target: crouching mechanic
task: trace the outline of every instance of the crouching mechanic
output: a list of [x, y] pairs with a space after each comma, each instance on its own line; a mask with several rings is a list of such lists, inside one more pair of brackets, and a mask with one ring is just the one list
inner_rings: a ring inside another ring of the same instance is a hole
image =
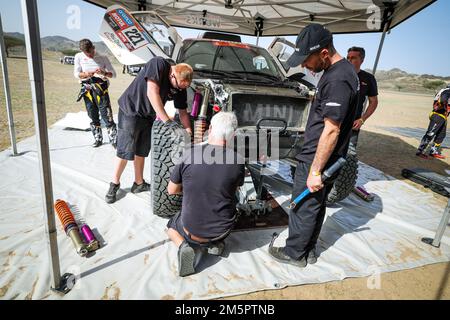
[[208, 254], [221, 255], [224, 248], [223, 240], [231, 233], [236, 217], [236, 191], [244, 182], [245, 171], [244, 160], [237, 155], [231, 148], [227, 148], [227, 141], [233, 138], [237, 125], [237, 119], [233, 112], [220, 112], [212, 118], [208, 136], [207, 144], [196, 145], [185, 153], [181, 162], [175, 166], [171, 174], [168, 189], [169, 194], [183, 194], [182, 207], [181, 212], [174, 216], [167, 224], [167, 234], [178, 248], [178, 261], [179, 275], [183, 277], [195, 273], [194, 265], [195, 257], [194, 248], [207, 248]]
[[175, 107], [178, 111], [181, 123], [188, 133], [192, 135], [189, 115], [187, 111], [187, 94], [186, 90], [190, 85], [193, 75], [192, 67], [184, 63], [172, 65], [162, 57], [155, 57], [148, 62], [119, 99], [117, 154], [113, 178], [105, 198], [107, 203], [115, 203], [116, 195], [120, 187], [120, 179], [128, 161], [134, 161], [135, 180], [131, 190], [132, 194], [151, 190], [150, 185], [144, 181], [143, 176], [145, 158], [149, 153], [151, 145], [151, 134], [152, 126], [156, 116], [167, 125], [170, 125], [171, 121], [164, 108], [165, 103], [169, 100], [173, 100]]
[[433, 102], [433, 111], [431, 112], [429, 117], [430, 121], [427, 131], [423, 137], [416, 153], [416, 155], [422, 158], [429, 158], [424, 152], [430, 143], [434, 138], [433, 144], [430, 149], [429, 156], [439, 159], [446, 159], [441, 153], [441, 145], [445, 138], [447, 126], [447, 119], [450, 112], [450, 84], [445, 88], [441, 89], [436, 95]]
[[110, 143], [115, 149], [117, 130], [114, 121], [108, 92], [109, 82], [108, 78], [114, 78], [116, 74], [109, 60], [106, 56], [101, 56], [96, 53], [95, 47], [89, 39], [82, 39], [79, 43], [79, 47], [82, 52], [76, 54], [74, 60], [74, 76], [80, 80], [81, 84], [81, 89], [77, 101], [78, 103], [83, 97], [88, 115], [91, 119], [90, 127], [95, 140], [92, 147], [99, 147], [103, 142], [103, 138], [100, 123], [99, 112], [106, 125]]

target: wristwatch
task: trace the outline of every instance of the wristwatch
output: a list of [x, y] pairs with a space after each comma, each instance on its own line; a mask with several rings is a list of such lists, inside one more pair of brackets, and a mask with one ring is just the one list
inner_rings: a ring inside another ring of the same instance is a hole
[[319, 171], [311, 171], [311, 175], [314, 176], [321, 176], [321, 172]]

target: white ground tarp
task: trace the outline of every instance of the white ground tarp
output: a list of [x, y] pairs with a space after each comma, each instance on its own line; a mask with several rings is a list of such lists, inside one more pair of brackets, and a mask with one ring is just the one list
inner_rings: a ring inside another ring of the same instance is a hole
[[[318, 283], [353, 277], [376, 276], [377, 273], [401, 270], [450, 260], [450, 230], [447, 229], [440, 249], [434, 248], [421, 242], [421, 237], [433, 237], [444, 209], [429, 193], [387, 176], [375, 169], [361, 163], [358, 183], [376, 195], [373, 203], [367, 203], [352, 195], [335, 207], [327, 209], [327, 216], [319, 241], [320, 257], [316, 265], [301, 269], [276, 262], [268, 255], [267, 250], [273, 231], [282, 232], [275, 244], [282, 244], [287, 234], [286, 228], [233, 232], [226, 241], [226, 258], [205, 257], [198, 267], [200, 273], [181, 279], [177, 275], [176, 248], [167, 239], [164, 229], [167, 221], [152, 214], [149, 193], [134, 195], [129, 192], [133, 179], [133, 169], [131, 164], [125, 169], [119, 201], [109, 206], [103, 201], [113, 170], [114, 150], [108, 143], [96, 149], [91, 147], [92, 137], [90, 132], [53, 127], [49, 132], [54, 198], [67, 200], [78, 218], [84, 220], [106, 244], [90, 258], [79, 257], [57, 221], [59, 250], [62, 273], [71, 272], [79, 278], [76, 287], [69, 293], [62, 297], [50, 291], [50, 270], [46, 242], [35, 138], [29, 138], [18, 144], [18, 149], [23, 155], [12, 158], [9, 151], [0, 152], [0, 299], [207, 299], [301, 284]], [[149, 166], [147, 162], [145, 176], [149, 180]], [[287, 195], [278, 195], [281, 202]]]

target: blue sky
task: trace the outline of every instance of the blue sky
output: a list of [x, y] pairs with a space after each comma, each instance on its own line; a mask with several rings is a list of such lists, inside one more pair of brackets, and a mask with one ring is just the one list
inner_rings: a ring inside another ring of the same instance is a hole
[[[422, 74], [426, 73], [444, 76], [450, 76], [450, 42], [449, 33], [450, 29], [448, 17], [450, 10], [450, 0], [438, 0], [437, 2], [417, 14], [402, 24], [393, 29], [387, 36], [378, 68], [385, 70], [397, 67], [408, 72]], [[76, 41], [82, 38], [90, 38], [95, 41], [101, 41], [97, 34], [104, 11], [100, 8], [79, 0], [38, 0], [38, 5], [41, 36], [61, 35]], [[367, 54], [364, 68], [372, 69], [381, 35], [382, 34], [361, 34], [335, 35], [335, 44], [340, 54], [346, 54], [346, 49], [354, 45], [365, 47]], [[19, 32], [23, 33], [23, 29], [20, 0], [2, 0], [1, 12], [4, 32]], [[68, 12], [72, 5], [80, 8], [81, 28], [68, 28], [67, 21], [72, 12]], [[178, 29], [181, 37], [196, 37], [200, 31], [196, 30]], [[260, 46], [267, 47], [273, 39], [272, 37], [262, 37], [259, 42]], [[244, 37], [243, 41], [250, 43], [256, 43], [256, 37]], [[295, 37], [287, 37], [290, 41], [295, 42]]]

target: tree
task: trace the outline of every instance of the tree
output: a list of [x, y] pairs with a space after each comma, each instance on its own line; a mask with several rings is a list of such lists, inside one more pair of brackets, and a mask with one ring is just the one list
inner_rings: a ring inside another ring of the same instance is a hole
[[437, 90], [440, 88], [445, 86], [445, 81], [439, 80], [434, 80], [430, 81], [428, 80], [424, 80], [422, 85], [423, 85], [424, 88], [436, 91]]
[[77, 52], [78, 54], [79, 50], [69, 49], [64, 49], [66, 50], [61, 50], [61, 53], [66, 56], [74, 56]]
[[5, 46], [6, 48], [6, 54], [8, 58], [9, 56], [9, 50], [14, 47], [25, 46], [25, 44], [24, 40], [14, 37], [6, 35], [4, 35]]

